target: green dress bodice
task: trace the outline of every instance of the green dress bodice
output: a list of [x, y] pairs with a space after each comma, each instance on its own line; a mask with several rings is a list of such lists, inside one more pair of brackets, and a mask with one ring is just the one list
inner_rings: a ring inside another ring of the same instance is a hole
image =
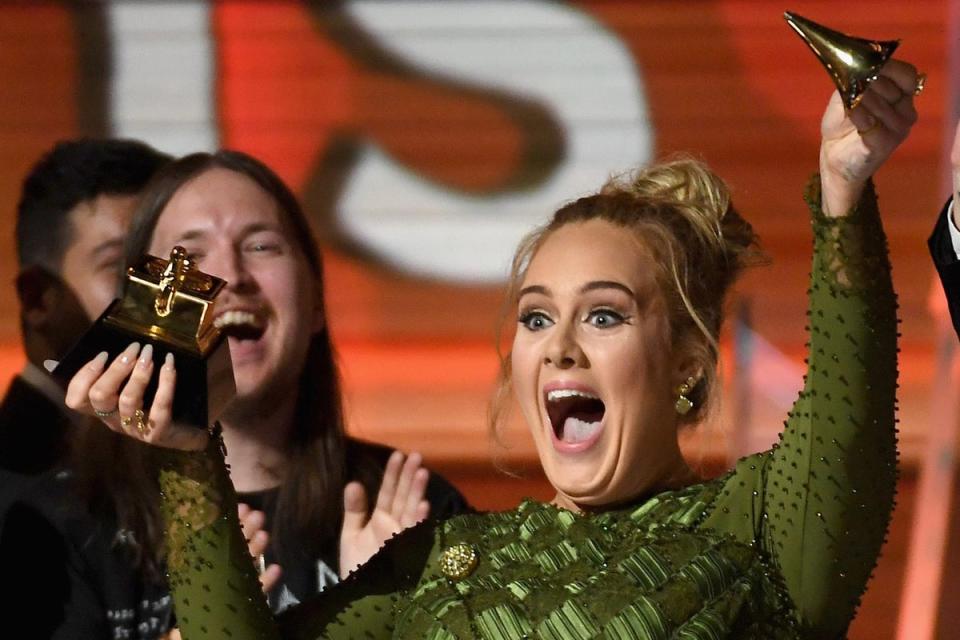
[[[882, 545], [892, 509], [896, 482], [895, 390], [896, 386], [896, 306], [885, 242], [871, 188], [854, 213], [834, 220], [820, 214], [818, 189], [812, 187], [806, 197], [813, 212], [814, 254], [810, 291], [808, 369], [802, 393], [789, 414], [780, 441], [771, 450], [742, 459], [730, 473], [709, 482], [646, 497], [625, 508], [582, 516], [530, 500], [510, 512], [458, 516], [443, 523], [425, 522], [396, 536], [369, 562], [343, 582], [273, 621], [263, 602], [236, 522], [232, 494], [217, 451], [203, 457], [172, 454], [162, 478], [172, 588], [184, 638], [388, 638], [505, 640], [519, 638], [576, 639], [598, 638], [712, 640], [724, 638], [840, 638], [850, 623]], [[455, 550], [460, 563], [448, 561]]]

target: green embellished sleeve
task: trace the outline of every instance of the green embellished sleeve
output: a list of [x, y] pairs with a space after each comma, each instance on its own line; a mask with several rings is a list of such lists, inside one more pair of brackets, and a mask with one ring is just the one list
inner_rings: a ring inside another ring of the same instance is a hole
[[759, 544], [785, 585], [798, 626], [813, 637], [841, 637], [853, 617], [883, 544], [893, 507], [897, 473], [895, 398], [897, 371], [897, 306], [892, 284], [886, 244], [871, 183], [855, 209], [846, 216], [831, 219], [821, 212], [819, 178], [812, 182], [805, 197], [813, 215], [814, 254], [809, 295], [809, 349], [804, 387], [788, 416], [780, 443], [771, 450], [739, 461], [703, 525], [730, 533], [748, 544]]
[[185, 640], [219, 639], [230, 640], [274, 639], [280, 637], [259, 582], [238, 522], [236, 497], [224, 463], [220, 438], [211, 438], [211, 444], [205, 452], [165, 451], [161, 453], [160, 488], [169, 581], [178, 625]]

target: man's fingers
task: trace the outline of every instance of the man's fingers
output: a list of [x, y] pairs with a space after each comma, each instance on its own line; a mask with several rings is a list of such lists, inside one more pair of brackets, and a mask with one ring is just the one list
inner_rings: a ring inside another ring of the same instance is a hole
[[404, 461], [404, 457], [402, 453], [398, 451], [394, 451], [389, 458], [384, 470], [383, 478], [378, 493], [375, 508], [391, 512], [395, 498], [399, 477]]
[[262, 590], [265, 594], [269, 594], [272, 589], [277, 585], [282, 574], [282, 570], [279, 564], [271, 564], [258, 576], [261, 584]]
[[417, 508], [417, 518], [416, 522], [420, 522], [427, 519], [430, 513], [430, 503], [426, 500], [421, 500]]
[[262, 530], [256, 530], [249, 539], [248, 547], [251, 557], [255, 558], [261, 554], [264, 554], [269, 543], [269, 534]]
[[[246, 540], [250, 541], [257, 532], [262, 530], [265, 523], [265, 515], [262, 511], [253, 510], [247, 507], [246, 513], [240, 517], [240, 522], [243, 535]], [[251, 555], [256, 555], [255, 553], [251, 552]], [[239, 506], [238, 508], [238, 516], [239, 514]]]
[[391, 508], [391, 512], [399, 520], [407, 506], [408, 500], [413, 484], [414, 478], [422, 463], [422, 457], [418, 452], [413, 452], [405, 460], [398, 478], [397, 487]]
[[368, 519], [367, 500], [366, 491], [361, 483], [354, 481], [347, 484], [344, 489], [344, 518], [343, 522], [342, 535], [352, 534], [362, 529]]
[[420, 507], [422, 503], [426, 502], [424, 499], [429, 478], [429, 473], [427, 469], [420, 467], [415, 473], [411, 487], [407, 497], [407, 501], [400, 521], [403, 527], [409, 527], [424, 519], [425, 516], [420, 515]]

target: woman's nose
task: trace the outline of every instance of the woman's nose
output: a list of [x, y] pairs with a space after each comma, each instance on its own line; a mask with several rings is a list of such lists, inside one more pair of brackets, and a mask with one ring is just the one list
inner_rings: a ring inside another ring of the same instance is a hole
[[572, 328], [562, 328], [558, 326], [547, 346], [544, 358], [544, 363], [559, 368], [565, 369], [577, 366], [584, 366], [585, 357]]

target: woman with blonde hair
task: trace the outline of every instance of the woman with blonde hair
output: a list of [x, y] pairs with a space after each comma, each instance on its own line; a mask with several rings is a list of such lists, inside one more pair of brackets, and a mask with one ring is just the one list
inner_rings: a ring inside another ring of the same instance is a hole
[[[703, 420], [716, 394], [717, 343], [727, 289], [755, 251], [756, 239], [749, 224], [737, 213], [722, 182], [698, 162], [682, 161], [644, 168], [558, 210], [549, 224], [524, 241], [516, 257], [510, 295], [519, 321], [504, 376], [517, 398], [556, 496], [549, 504], [528, 500], [509, 512], [465, 515], [418, 525], [397, 536], [346, 581], [283, 615], [276, 624], [258, 597], [255, 578], [245, 560], [217, 444], [160, 420], [144, 440], [193, 452], [170, 451], [161, 479], [175, 601], [185, 637], [396, 638], [815, 638], [844, 636], [875, 563], [891, 514], [896, 476], [896, 304], [871, 176], [907, 135], [916, 118], [912, 99], [918, 83], [915, 68], [893, 60], [870, 85], [860, 106], [847, 113], [835, 94], [823, 116], [820, 172], [805, 196], [813, 217], [814, 253], [810, 293], [810, 355], [804, 389], [789, 416], [780, 443], [767, 452], [744, 458], [725, 476], [704, 482], [685, 463], [677, 443], [677, 428]], [[86, 410], [91, 384], [121, 389], [134, 365], [116, 361], [104, 371], [93, 366], [77, 375], [67, 395], [70, 406]], [[172, 392], [173, 366], [160, 371], [161, 387]]]

